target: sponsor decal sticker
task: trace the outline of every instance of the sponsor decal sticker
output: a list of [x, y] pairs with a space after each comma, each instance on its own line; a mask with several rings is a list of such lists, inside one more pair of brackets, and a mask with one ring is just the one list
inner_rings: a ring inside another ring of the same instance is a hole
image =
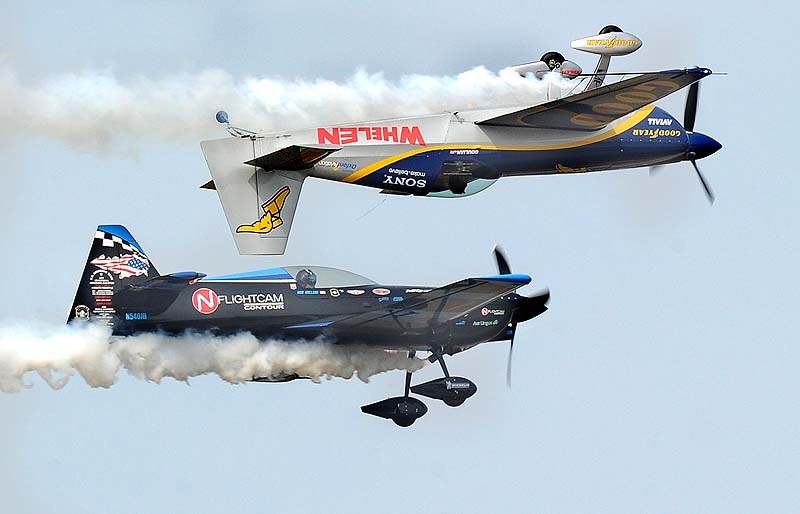
[[358, 168], [357, 164], [340, 161], [336, 161], [322, 160], [317, 163], [317, 166], [325, 167], [329, 167], [336, 171], [352, 171]]
[[389, 289], [381, 288], [376, 288], [372, 290], [372, 293], [378, 296], [387, 296], [391, 294], [391, 292]]
[[492, 315], [497, 316], [501, 316], [505, 314], [505, 310], [501, 309], [490, 309], [485, 307], [481, 310], [481, 314], [484, 316]]
[[337, 289], [331, 289], [330, 291], [330, 295], [333, 297], [337, 297], [340, 296], [340, 291]]
[[673, 129], [672, 130], [662, 129], [632, 129], [632, 136], [640, 136], [647, 137], [651, 139], [656, 139], [660, 137], [676, 137], [681, 135], [683, 133], [679, 130]]
[[364, 290], [358, 289], [350, 289], [345, 291], [347, 292], [347, 293], [354, 296], [359, 296], [364, 294], [365, 292]]
[[480, 320], [478, 321], [474, 321], [472, 325], [473, 326], [485, 326], [483, 327], [493, 326], [497, 325], [499, 322], [498, 320], [488, 321], [484, 320]]
[[404, 297], [400, 296], [396, 296], [392, 298], [393, 303], [394, 302], [402, 302], [404, 299]]
[[91, 264], [103, 270], [116, 274], [121, 279], [143, 275], [148, 276], [149, 262], [147, 258], [142, 255], [130, 253], [116, 257], [106, 257], [104, 254], [90, 261]]
[[450, 150], [450, 155], [477, 155], [481, 152], [480, 151], [479, 149], [459, 149], [455, 150]]
[[381, 126], [347, 127], [317, 128], [318, 144], [330, 144], [343, 145], [363, 142], [374, 141], [419, 145], [426, 146], [425, 141], [419, 126]]
[[245, 311], [282, 310], [285, 308], [284, 297], [282, 293], [273, 294], [271, 293], [252, 293], [248, 294], [218, 295], [219, 303], [226, 305], [241, 305]]
[[456, 327], [457, 326], [464, 326], [466, 323], [466, 321], [462, 320], [455, 322]]
[[192, 304], [196, 311], [202, 314], [206, 315], [214, 313], [219, 306], [220, 302], [218, 295], [212, 290], [208, 288], [199, 288], [192, 294]]
[[289, 186], [283, 186], [266, 202], [261, 206], [265, 214], [258, 220], [249, 225], [240, 225], [236, 230], [237, 233], [249, 233], [266, 234], [279, 227], [283, 224], [281, 213], [287, 198], [291, 192]]
[[387, 297], [379, 297], [378, 299], [379, 303], [388, 302], [389, 300], [389, 298]]
[[86, 321], [90, 320], [90, 310], [88, 306], [83, 305], [79, 305], [75, 307], [75, 318]]
[[416, 293], [426, 293], [431, 291], [431, 289], [409, 288], [411, 289], [405, 289], [405, 293], [411, 294]]

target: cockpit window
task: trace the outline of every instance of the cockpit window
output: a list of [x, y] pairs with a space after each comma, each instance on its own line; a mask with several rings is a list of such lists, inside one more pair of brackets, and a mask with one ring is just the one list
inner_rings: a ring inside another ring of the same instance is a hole
[[324, 288], [340, 288], [354, 286], [366, 286], [376, 284], [373, 280], [354, 273], [338, 269], [320, 266], [290, 266], [283, 268], [286, 272], [295, 278], [299, 289]]

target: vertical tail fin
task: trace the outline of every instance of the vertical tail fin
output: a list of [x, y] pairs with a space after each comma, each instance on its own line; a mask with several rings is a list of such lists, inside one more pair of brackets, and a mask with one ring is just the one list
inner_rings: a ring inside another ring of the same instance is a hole
[[122, 287], [141, 283], [152, 278], [160, 275], [141, 247], [126, 228], [120, 225], [102, 225], [97, 227], [87, 261], [80, 280], [77, 292], [68, 316], [68, 321], [77, 318], [84, 320], [100, 320], [112, 326], [116, 312], [114, 306], [114, 295]]
[[217, 191], [239, 253], [244, 255], [257, 254], [282, 254], [285, 250], [303, 182], [314, 163], [332, 150], [284, 148], [269, 154], [272, 148], [261, 139], [225, 138], [200, 142], [213, 180], [201, 187]]

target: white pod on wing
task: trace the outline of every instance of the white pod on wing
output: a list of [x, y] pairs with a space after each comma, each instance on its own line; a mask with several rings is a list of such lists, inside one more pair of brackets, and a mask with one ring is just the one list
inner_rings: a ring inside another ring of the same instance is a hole
[[632, 34], [623, 32], [609, 32], [607, 33], [590, 36], [572, 41], [570, 46], [574, 49], [604, 56], [618, 56], [627, 55], [641, 48], [642, 42], [639, 38]]

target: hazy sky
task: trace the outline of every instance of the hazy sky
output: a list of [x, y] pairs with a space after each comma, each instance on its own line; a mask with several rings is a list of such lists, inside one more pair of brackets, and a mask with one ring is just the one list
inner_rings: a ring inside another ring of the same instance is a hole
[[[99, 154], [24, 128], [14, 93], [0, 87], [4, 195], [0, 264], [6, 272], [0, 304], [0, 323], [60, 324], [66, 316], [97, 224], [122, 223], [129, 227], [162, 273], [190, 269], [216, 274], [303, 263], [346, 268], [385, 283], [441, 284], [493, 271], [492, 245], [502, 243], [515, 270], [535, 277], [523, 294], [550, 287], [551, 311], [518, 329], [512, 390], [505, 388], [506, 343], [485, 345], [448, 360], [450, 371], [476, 381], [480, 392], [458, 410], [427, 400], [430, 412], [408, 431], [360, 413], [358, 406], [402, 393], [403, 376], [399, 371], [375, 377], [370, 384], [341, 380], [231, 386], [216, 377], [154, 385], [124, 375], [110, 390], [90, 389], [79, 377], [57, 392], [33, 375], [28, 392], [0, 395], [0, 511], [17, 513], [406, 512], [454, 513], [513, 512], [794, 512], [800, 504], [800, 378], [797, 207], [800, 178], [793, 158], [798, 75], [793, 59], [795, 4], [667, 3], [465, 2], [367, 2], [161, 3], [6, 2], [0, 42], [0, 77], [32, 88], [68, 74], [103, 72], [124, 81], [192, 76], [208, 69], [223, 69], [233, 76], [345, 80], [361, 67], [393, 79], [412, 73], [452, 75], [480, 64], [494, 70], [558, 50], [590, 70], [593, 58], [569, 50], [569, 41], [614, 23], [644, 39], [641, 51], [612, 63], [615, 70], [644, 70], [701, 65], [730, 74], [703, 80], [696, 128], [721, 141], [724, 150], [700, 163], [718, 198], [710, 207], [688, 163], [673, 165], [651, 178], [645, 170], [551, 177], [504, 179], [480, 195], [453, 201], [394, 197], [360, 220], [381, 199], [375, 190], [313, 180], [306, 183], [285, 257], [242, 257], [237, 255], [216, 195], [196, 188], [209, 177], [197, 140], [130, 142], [130, 151]], [[682, 118], [684, 92], [659, 104]], [[414, 381], [436, 378], [439, 368], [428, 367]], [[225, 135], [209, 123], [207, 138]], [[207, 105], [208, 120], [223, 105]]]

